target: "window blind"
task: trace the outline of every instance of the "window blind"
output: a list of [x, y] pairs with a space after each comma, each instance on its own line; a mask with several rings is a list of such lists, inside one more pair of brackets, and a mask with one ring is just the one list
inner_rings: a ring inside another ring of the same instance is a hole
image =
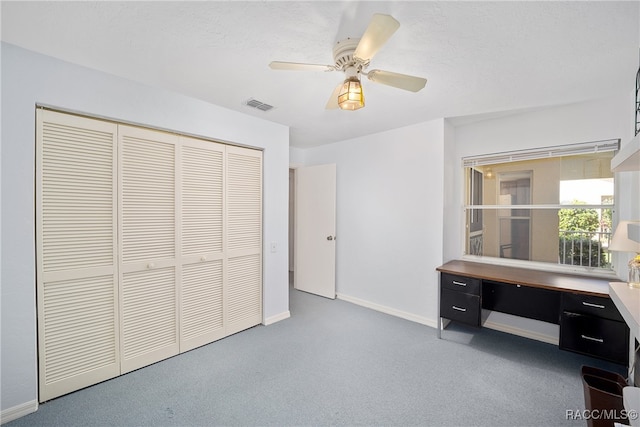
[[525, 150], [519, 150], [488, 154], [462, 157], [462, 167], [471, 167], [527, 160], [531, 160], [574, 155], [615, 151], [619, 150], [620, 139], [612, 139], [608, 140], [552, 146]]

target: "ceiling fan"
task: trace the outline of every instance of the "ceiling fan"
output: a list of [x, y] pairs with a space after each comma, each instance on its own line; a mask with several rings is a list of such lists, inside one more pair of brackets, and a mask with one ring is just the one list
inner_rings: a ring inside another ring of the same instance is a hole
[[359, 39], [348, 38], [337, 43], [333, 49], [334, 65], [327, 65], [274, 61], [269, 64], [270, 68], [277, 70], [321, 71], [344, 71], [346, 78], [343, 83], [337, 86], [333, 92], [326, 106], [327, 109], [336, 109], [355, 110], [364, 107], [364, 96], [360, 80], [360, 75], [365, 75], [371, 81], [406, 90], [416, 92], [423, 88], [428, 80], [424, 78], [375, 69], [366, 71], [373, 57], [400, 26], [399, 22], [390, 15], [380, 14], [374, 14], [363, 36]]

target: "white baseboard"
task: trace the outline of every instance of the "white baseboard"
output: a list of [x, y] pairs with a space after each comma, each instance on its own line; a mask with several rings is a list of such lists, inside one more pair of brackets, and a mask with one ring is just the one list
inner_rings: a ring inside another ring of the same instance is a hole
[[290, 317], [290, 311], [288, 310], [286, 311], [269, 317], [264, 320], [263, 324], [266, 326], [270, 325], [279, 321], [286, 319]]
[[3, 424], [12, 421], [21, 417], [37, 411], [38, 407], [38, 403], [36, 399], [1, 411], [0, 416], [0, 423]]
[[407, 312], [361, 299], [354, 297], [338, 293], [336, 294], [337, 298], [351, 303], [400, 318], [418, 323], [435, 328], [438, 326], [435, 320], [420, 316]]
[[495, 330], [543, 342], [559, 346], [559, 337], [550, 335], [540, 333], [525, 329], [515, 327], [502, 323], [495, 322], [486, 320], [482, 325], [484, 327]]
[[[437, 323], [435, 320], [413, 314], [350, 296], [338, 293], [336, 298], [361, 306], [411, 321], [435, 328], [437, 328]], [[488, 320], [485, 320], [481, 326], [484, 327], [535, 340], [555, 345], [559, 345], [559, 339], [557, 335], [551, 335], [516, 327], [506, 324]], [[444, 328], [448, 322], [445, 318], [445, 323]]]

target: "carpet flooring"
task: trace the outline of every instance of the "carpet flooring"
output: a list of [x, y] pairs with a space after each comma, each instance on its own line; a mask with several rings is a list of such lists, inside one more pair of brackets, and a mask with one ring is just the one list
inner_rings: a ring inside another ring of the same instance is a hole
[[585, 409], [580, 371], [583, 364], [623, 373], [625, 367], [561, 350], [556, 346], [483, 328], [479, 329], [452, 324], [444, 331], [442, 340], [437, 339], [435, 329], [368, 309], [340, 300], [330, 300], [291, 289], [290, 318], [269, 326], [258, 326], [183, 354], [42, 404], [36, 412], [6, 424], [7, 427], [38, 426], [242, 426], [370, 425], [406, 426], [583, 426], [586, 421], [570, 419], [566, 412]]

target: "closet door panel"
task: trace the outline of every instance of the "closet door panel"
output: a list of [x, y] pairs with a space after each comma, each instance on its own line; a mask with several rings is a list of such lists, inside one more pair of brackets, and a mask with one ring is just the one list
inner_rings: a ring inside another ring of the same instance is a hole
[[37, 300], [38, 304], [39, 398], [41, 402], [118, 375], [119, 371], [119, 352], [117, 292], [115, 181], [116, 125], [108, 123], [44, 110], [37, 110], [36, 202]]
[[262, 151], [227, 146], [226, 220], [227, 241], [226, 302], [226, 325], [227, 335], [256, 325], [262, 322]]
[[46, 301], [41, 311], [43, 314], [41, 322], [45, 333], [40, 335], [41, 349], [45, 356], [40, 361], [40, 398], [41, 402], [119, 375], [117, 332], [115, 328], [115, 311], [116, 301], [113, 275], [107, 275], [57, 281], [49, 281], [45, 283], [43, 299]]
[[119, 171], [120, 195], [120, 289], [122, 358], [121, 365], [123, 373], [179, 353], [178, 313], [179, 269], [176, 260], [178, 250], [177, 246], [176, 167], [176, 143], [179, 138], [175, 135], [121, 125], [119, 129], [120, 167]]
[[227, 334], [232, 334], [256, 325], [262, 322], [262, 275], [261, 254], [249, 255], [236, 257], [228, 259], [227, 306]]
[[175, 259], [176, 254], [175, 231], [176, 214], [175, 209], [175, 139], [173, 135], [142, 129], [120, 126], [121, 172], [121, 227], [122, 231], [121, 240], [122, 263], [147, 262], [154, 259]]
[[223, 225], [224, 145], [206, 141], [183, 137], [181, 140], [180, 161], [181, 248], [182, 272], [181, 289], [180, 322], [181, 337], [180, 350], [185, 351], [211, 342], [225, 336], [223, 317]]
[[227, 207], [227, 250], [230, 257], [247, 250], [252, 253], [259, 253], [262, 245], [262, 152], [238, 147], [227, 147], [227, 191], [226, 195]]
[[222, 255], [223, 191], [223, 166], [224, 146], [215, 143], [183, 138], [183, 143], [181, 149], [181, 165], [182, 243], [182, 257], [192, 256]]
[[183, 266], [182, 275], [182, 291], [181, 296], [182, 300], [181, 315], [181, 352], [187, 351], [194, 348], [211, 342], [224, 337], [225, 333], [223, 318], [223, 303], [222, 260], [187, 265]]
[[176, 324], [175, 267], [153, 268], [147, 271], [136, 271], [123, 274], [121, 286], [123, 303], [121, 308], [122, 316], [122, 374], [172, 356], [178, 353], [177, 344], [178, 340]]

